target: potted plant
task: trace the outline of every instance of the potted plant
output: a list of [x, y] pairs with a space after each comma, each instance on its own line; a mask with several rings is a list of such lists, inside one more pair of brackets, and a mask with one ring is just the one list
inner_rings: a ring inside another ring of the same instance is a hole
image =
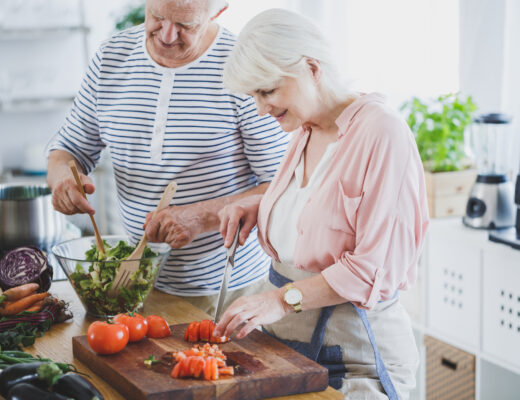
[[440, 96], [433, 101], [427, 103], [415, 97], [404, 103], [401, 108], [407, 115], [407, 122], [415, 136], [420, 156], [424, 166], [430, 214], [433, 217], [464, 215], [468, 196], [477, 172], [472, 168], [465, 151], [465, 130], [471, 123], [477, 107], [470, 96], [464, 99], [458, 94], [448, 94]]
[[143, 23], [145, 18], [145, 9], [144, 4], [138, 2], [138, 4], [130, 6], [127, 10], [125, 14], [117, 21], [115, 26], [116, 30], [123, 30]]

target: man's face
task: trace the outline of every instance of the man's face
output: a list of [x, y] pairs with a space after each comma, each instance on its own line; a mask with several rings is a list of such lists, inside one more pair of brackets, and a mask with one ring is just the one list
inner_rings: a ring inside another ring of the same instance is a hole
[[147, 37], [147, 48], [154, 60], [163, 65], [189, 62], [201, 55], [204, 50], [204, 38], [211, 21], [208, 11], [208, 0], [192, 0], [188, 2], [180, 0], [146, 0], [145, 28]]

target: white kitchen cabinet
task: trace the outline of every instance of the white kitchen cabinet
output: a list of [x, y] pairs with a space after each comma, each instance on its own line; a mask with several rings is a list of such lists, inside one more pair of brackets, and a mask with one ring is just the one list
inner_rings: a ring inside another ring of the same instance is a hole
[[486, 354], [520, 370], [520, 251], [507, 247], [492, 243], [485, 247], [483, 254], [482, 316], [484, 321], [482, 335], [482, 351]]
[[[464, 226], [460, 218], [432, 219], [419, 267], [418, 281], [411, 290], [400, 294], [401, 301], [411, 316], [420, 352], [424, 363], [424, 345], [422, 341], [425, 334], [475, 355], [475, 396], [476, 400], [513, 399], [520, 398], [520, 252], [508, 246], [488, 241], [488, 231], [471, 229]], [[417, 376], [418, 386], [410, 398], [416, 400], [425, 399], [426, 370], [423, 362]]]

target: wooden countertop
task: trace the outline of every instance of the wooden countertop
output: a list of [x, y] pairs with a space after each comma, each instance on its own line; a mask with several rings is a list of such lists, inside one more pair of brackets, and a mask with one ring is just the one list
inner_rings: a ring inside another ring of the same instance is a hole
[[[74, 316], [72, 320], [52, 326], [50, 330], [42, 337], [37, 339], [33, 346], [23, 349], [33, 354], [50, 358], [56, 361], [74, 364], [80, 371], [88, 374], [95, 385], [107, 400], [125, 399], [104, 380], [83, 364], [73, 357], [72, 348], [72, 337], [86, 334], [89, 324], [95, 320], [87, 315], [78, 297], [68, 281], [53, 282], [50, 292], [55, 296], [70, 303], [70, 309]], [[177, 297], [154, 290], [150, 294], [142, 311], [145, 315], [155, 314], [163, 316], [171, 324], [179, 324], [208, 318], [209, 316], [189, 303]], [[296, 400], [310, 400], [343, 399], [342, 394], [329, 386], [325, 391], [289, 396], [277, 397], [277, 399]]]

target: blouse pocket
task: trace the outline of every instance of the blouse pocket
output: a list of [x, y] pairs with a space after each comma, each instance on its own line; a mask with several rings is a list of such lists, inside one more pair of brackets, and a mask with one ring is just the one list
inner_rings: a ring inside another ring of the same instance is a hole
[[363, 197], [363, 194], [356, 196], [351, 196], [346, 194], [341, 181], [337, 181], [338, 191], [333, 201], [333, 206], [331, 210], [329, 222], [332, 229], [340, 230], [355, 236], [356, 230], [357, 213], [361, 201]]

